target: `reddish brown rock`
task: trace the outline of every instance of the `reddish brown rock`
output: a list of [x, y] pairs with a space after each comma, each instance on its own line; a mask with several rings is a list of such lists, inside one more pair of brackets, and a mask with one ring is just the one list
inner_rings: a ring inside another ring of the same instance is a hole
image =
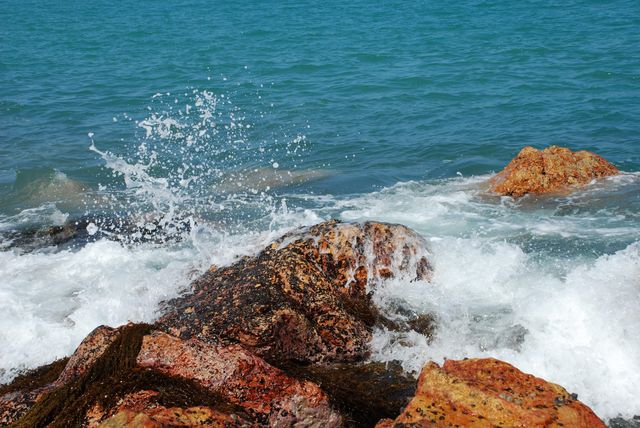
[[54, 382], [53, 386], [57, 386], [65, 384], [85, 374], [95, 362], [117, 338], [118, 334], [118, 329], [113, 328], [106, 326], [99, 326], [90, 333], [80, 344], [74, 353], [70, 358], [59, 378]]
[[299, 381], [268, 364], [239, 345], [223, 346], [209, 345], [195, 339], [185, 341], [161, 332], [153, 332], [143, 338], [142, 346], [137, 358], [137, 364], [141, 367], [148, 367], [171, 377], [181, 377], [195, 381], [211, 392], [220, 396], [227, 401], [247, 411], [259, 421], [274, 426], [293, 426], [300, 423], [313, 423], [328, 427], [341, 425], [341, 417], [330, 408], [327, 395], [314, 383], [307, 381]]
[[509, 364], [495, 359], [469, 359], [461, 361], [447, 360], [441, 369], [436, 363], [428, 363], [421, 372], [415, 397], [398, 417], [393, 421], [388, 419], [380, 422], [376, 428], [403, 427], [409, 426], [422, 427], [535, 427], [557, 427], [590, 428], [605, 427], [604, 423], [588, 408], [560, 386], [522, 372]]
[[167, 407], [160, 405], [156, 402], [158, 393], [154, 391], [140, 391], [136, 393], [126, 395], [120, 402], [118, 407], [112, 411], [113, 415], [105, 419], [105, 412], [100, 406], [96, 406], [89, 411], [86, 426], [90, 428], [160, 428], [169, 426], [174, 427], [210, 427], [214, 428], [251, 427], [258, 426], [237, 415], [223, 412], [209, 407], [199, 406], [185, 408], [179, 407]]
[[491, 191], [503, 195], [519, 197], [529, 193], [534, 194], [541, 194], [566, 190], [576, 186], [585, 185], [595, 179], [618, 174], [618, 169], [601, 157], [593, 153], [586, 151], [573, 152], [568, 149], [555, 146], [551, 146], [541, 151], [531, 147], [525, 147], [520, 152], [505, 168], [490, 180]]
[[[297, 426], [341, 426], [341, 416], [331, 408], [327, 395], [314, 383], [293, 378], [237, 345], [219, 346], [206, 344], [196, 339], [182, 340], [159, 331], [147, 325], [130, 324], [117, 329], [99, 328], [82, 343], [58, 378], [44, 386], [38, 385], [32, 402], [26, 403], [26, 408], [3, 423], [15, 423], [14, 427], [54, 426], [75, 426], [96, 427], [103, 423], [116, 424], [124, 421], [131, 426], [166, 426], [163, 421], [207, 420], [210, 426], [224, 426], [235, 421], [238, 425], [290, 427]], [[13, 402], [8, 396], [5, 403], [9, 409]]]
[[136, 412], [125, 410], [121, 411], [99, 425], [99, 428], [155, 428], [178, 427], [223, 428], [239, 428], [256, 426], [237, 417], [228, 415], [206, 407], [194, 407], [185, 409], [173, 407], [168, 409], [160, 406], [143, 412]]
[[0, 426], [5, 426], [14, 422], [24, 415], [42, 395], [51, 389], [50, 385], [56, 380], [66, 365], [69, 359], [63, 359], [41, 367], [21, 375], [16, 378], [9, 385], [0, 385]]
[[[366, 357], [372, 328], [376, 323], [397, 326], [377, 312], [370, 299], [370, 289], [385, 279], [400, 275], [408, 280], [428, 279], [431, 272], [422, 238], [404, 226], [378, 223], [348, 224], [332, 221], [289, 233], [253, 258], [245, 258], [230, 267], [211, 270], [194, 284], [194, 293], [169, 303], [169, 310], [156, 325], [131, 324], [119, 328], [99, 327], [84, 340], [74, 355], [53, 373], [0, 390], [0, 417], [4, 423], [14, 423], [16, 427], [51, 426], [94, 426], [123, 423], [133, 426], [152, 426], [165, 423], [162, 418], [173, 412], [175, 423], [190, 418], [209, 418], [211, 424], [232, 420], [262, 426], [339, 426], [343, 419], [329, 404], [329, 398], [313, 380], [298, 380], [265, 361], [297, 364], [301, 362], [358, 361]], [[374, 381], [369, 375], [375, 371], [389, 373], [369, 367], [307, 370], [308, 378], [316, 378], [329, 385], [350, 416], [350, 407], [375, 401], [351, 399], [340, 382], [354, 372], [372, 388], [360, 395], [371, 397], [379, 390], [399, 395], [387, 405], [382, 406], [381, 415], [390, 415], [406, 397], [407, 381]]]
[[348, 224], [330, 221], [289, 233], [264, 250], [254, 258], [244, 258], [231, 266], [209, 271], [193, 284], [193, 293], [169, 302], [170, 311], [157, 324], [181, 338], [196, 337], [208, 343], [240, 343], [270, 361], [296, 360], [301, 361], [357, 361], [367, 356], [372, 326], [384, 320], [371, 303], [367, 288], [395, 275], [402, 275], [409, 279], [428, 279], [431, 272], [423, 238], [404, 226], [380, 223]]
[[[0, 390], [0, 426], [12, 423], [24, 415], [42, 396], [56, 388], [65, 385], [81, 376], [89, 370], [95, 362], [115, 339], [119, 330], [104, 326], [100, 326], [92, 331], [81, 343], [72, 356], [68, 359], [54, 363], [53, 367], [45, 366], [18, 378], [30, 379], [32, 384], [16, 382]], [[57, 370], [54, 375], [53, 369]], [[57, 366], [64, 363], [61, 367]]]

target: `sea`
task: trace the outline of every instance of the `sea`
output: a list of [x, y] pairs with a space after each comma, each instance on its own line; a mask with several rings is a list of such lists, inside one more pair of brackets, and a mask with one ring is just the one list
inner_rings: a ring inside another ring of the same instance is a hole
[[[438, 326], [432, 341], [416, 332], [403, 333], [375, 330], [371, 360], [399, 360], [408, 372], [417, 373], [426, 361], [491, 356], [565, 387], [604, 419], [640, 415], [640, 28], [640, 3], [636, 0], [536, 0], [384, 1], [194, 1], [148, 2], [3, 0], [0, 5], [0, 382], [8, 382], [20, 372], [71, 354], [85, 335], [98, 325], [155, 320], [164, 301], [188, 291], [190, 282], [212, 265], [221, 266], [255, 253], [288, 230], [330, 219], [403, 223], [425, 237], [435, 273], [430, 282], [389, 281], [369, 291], [382, 308], [434, 315]], [[593, 151], [615, 164], [623, 172], [570, 193], [516, 199], [489, 194], [486, 181], [527, 145], [542, 148], [552, 145]], [[55, 246], [45, 239], [52, 227], [71, 224], [82, 230], [84, 236]]]

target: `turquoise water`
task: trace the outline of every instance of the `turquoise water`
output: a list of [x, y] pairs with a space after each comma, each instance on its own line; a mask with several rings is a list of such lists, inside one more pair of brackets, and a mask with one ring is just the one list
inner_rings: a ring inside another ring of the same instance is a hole
[[[439, 337], [429, 346], [420, 335], [399, 338], [383, 331], [375, 333], [373, 359], [400, 359], [407, 370], [416, 370], [428, 359], [496, 356], [527, 371], [564, 385], [605, 417], [640, 415], [640, 315], [640, 137], [640, 1], [536, 1], [386, 2], [378, 4], [363, 2], [148, 2], [127, 6], [98, 1], [36, 2], [7, 0], [0, 5], [0, 244], [0, 367], [0, 380], [71, 352], [95, 325], [154, 319], [159, 303], [185, 289], [196, 273], [255, 252], [286, 230], [332, 218], [400, 222], [412, 227], [428, 239], [436, 270], [432, 284], [391, 284], [374, 295], [381, 306], [402, 302], [413, 311], [436, 313], [441, 323]], [[487, 195], [483, 182], [525, 146], [545, 147], [552, 144], [595, 151], [617, 165], [625, 174], [592, 185], [571, 195], [515, 200]], [[73, 249], [43, 249], [29, 253], [11, 246], [11, 231], [63, 223], [83, 215], [109, 236], [126, 234], [98, 220], [122, 218], [152, 232], [158, 223], [181, 236], [170, 244], [130, 244], [137, 239], [99, 239]], [[189, 223], [188, 233], [168, 227]]]
[[102, 159], [88, 149], [87, 132], [94, 132], [101, 148], [120, 153], [137, 140], [130, 122], [111, 120], [125, 113], [138, 120], [144, 118], [152, 96], [158, 92], [180, 94], [192, 88], [228, 95], [254, 126], [248, 140], [273, 142], [287, 135], [304, 134], [311, 147], [304, 158], [306, 169], [328, 164], [338, 174], [317, 184], [317, 191], [363, 191], [404, 180], [487, 173], [500, 168], [524, 145], [545, 146], [552, 144], [595, 150], [629, 172], [639, 170], [638, 128], [640, 121], [640, 3], [633, 1], [550, 2], [464, 1], [453, 5], [440, 2], [387, 2], [377, 5], [363, 2], [277, 3], [190, 2], [148, 3], [128, 7], [107, 2], [66, 2], [54, 6], [46, 2], [7, 1], [1, 6], [0, 79], [1, 194], [4, 199], [17, 177], [49, 167], [93, 184]]

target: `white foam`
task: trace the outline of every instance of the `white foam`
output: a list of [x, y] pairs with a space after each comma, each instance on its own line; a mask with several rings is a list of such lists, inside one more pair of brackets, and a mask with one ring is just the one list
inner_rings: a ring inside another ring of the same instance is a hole
[[0, 366], [0, 383], [7, 382], [22, 370], [35, 367], [72, 353], [83, 338], [94, 328], [102, 324], [117, 326], [130, 321], [152, 321], [158, 314], [159, 303], [177, 295], [188, 288], [189, 283], [212, 265], [221, 266], [230, 264], [240, 256], [253, 254], [294, 226], [313, 224], [324, 220], [309, 210], [288, 209], [285, 203], [271, 214], [270, 227], [266, 230], [233, 235], [205, 224], [194, 225], [182, 245], [162, 246], [149, 244], [126, 246], [117, 242], [102, 240], [88, 244], [77, 251], [41, 252], [26, 254], [10, 251], [0, 252]]
[[566, 266], [567, 276], [560, 275], [554, 266], [541, 266], [516, 245], [475, 239], [446, 238], [431, 243], [436, 269], [432, 283], [390, 283], [376, 292], [376, 299], [382, 306], [402, 298], [414, 311], [435, 313], [439, 324], [435, 340], [429, 345], [425, 338], [416, 333], [401, 335], [382, 330], [376, 332], [373, 343], [375, 360], [401, 360], [406, 369], [416, 371], [428, 360], [458, 359], [468, 357], [495, 357], [512, 363], [521, 370], [560, 384], [572, 392], [578, 393], [581, 400], [594, 409], [601, 417], [632, 416], [640, 411], [640, 397], [636, 394], [640, 381], [640, 296], [640, 244], [634, 244], [612, 255], [601, 256], [594, 262]]
[[605, 418], [640, 415], [640, 398], [637, 394], [640, 376], [640, 260], [638, 238], [640, 234], [639, 200], [640, 173], [623, 173], [563, 196], [513, 198], [492, 196], [486, 193], [486, 176], [427, 182], [401, 183], [377, 192], [345, 198], [326, 195], [307, 197], [319, 204], [321, 213], [351, 221], [378, 220], [405, 224], [422, 233], [430, 243], [435, 274], [432, 283], [394, 281], [376, 290], [374, 300], [389, 312], [400, 302], [413, 313], [432, 313], [437, 316], [439, 327], [433, 343], [415, 332], [400, 334], [379, 329], [373, 337], [374, 360], [400, 360], [406, 369], [417, 372], [428, 359], [439, 361], [469, 357], [494, 357], [511, 362], [522, 370], [563, 385]]
[[8, 380], [18, 369], [37, 366], [71, 353], [86, 334], [100, 324], [119, 325], [129, 320], [142, 321], [153, 319], [159, 301], [175, 294], [181, 286], [185, 286], [192, 253], [184, 250], [174, 250], [146, 247], [126, 248], [115, 242], [101, 241], [89, 245], [76, 252], [64, 251], [53, 254], [38, 253], [23, 255], [11, 252], [0, 252], [0, 311], [3, 315], [0, 320], [0, 368], [6, 371], [0, 380]]

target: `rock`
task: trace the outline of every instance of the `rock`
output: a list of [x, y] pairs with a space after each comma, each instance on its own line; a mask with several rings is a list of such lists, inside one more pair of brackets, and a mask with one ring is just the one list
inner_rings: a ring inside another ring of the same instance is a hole
[[50, 386], [59, 376], [67, 364], [69, 358], [65, 358], [20, 375], [7, 385], [0, 385], [0, 426], [5, 426], [14, 422], [24, 415], [38, 399], [42, 395], [51, 389]]
[[[102, 327], [94, 331], [78, 348], [58, 378], [46, 386], [37, 385], [39, 391], [33, 403], [27, 403], [28, 411], [22, 410], [18, 416], [2, 421], [15, 427], [65, 426], [116, 426], [120, 423], [126, 426], [164, 426], [183, 421], [209, 421], [210, 426], [273, 426], [277, 427], [312, 426], [336, 427], [341, 425], [342, 418], [330, 405], [328, 396], [313, 382], [294, 379], [238, 345], [224, 346], [213, 346], [194, 339], [185, 341], [156, 330], [146, 324], [130, 324], [117, 329]], [[0, 413], [12, 405], [12, 398], [8, 395], [0, 407]], [[20, 394], [30, 394], [28, 384]]]
[[376, 428], [400, 427], [404, 426], [463, 427], [559, 427], [588, 428], [605, 427], [604, 423], [586, 406], [560, 386], [522, 372], [509, 364], [495, 359], [470, 359], [461, 361], [447, 360], [442, 367], [432, 362], [424, 367], [419, 377], [416, 395], [402, 413], [394, 420], [387, 419], [380, 422]]
[[82, 341], [74, 354], [70, 357], [39, 368], [15, 379], [11, 384], [0, 388], [0, 425], [12, 423], [21, 417], [41, 398], [47, 393], [59, 387], [66, 385], [86, 373], [117, 337], [118, 330], [104, 326], [95, 329]]
[[145, 411], [137, 412], [126, 410], [119, 412], [99, 425], [99, 428], [153, 428], [176, 427], [207, 427], [212, 428], [251, 427], [255, 425], [234, 415], [228, 415], [209, 408], [200, 406], [185, 409], [174, 407], [170, 408], [166, 408], [162, 406], [157, 406]]
[[[428, 279], [431, 271], [424, 242], [420, 236], [404, 226], [379, 223], [349, 224], [332, 221], [288, 233], [254, 258], [245, 258], [226, 268], [212, 269], [194, 284], [194, 293], [170, 302], [170, 308], [156, 325], [132, 324], [118, 328], [100, 327], [88, 335], [68, 361], [46, 376], [38, 375], [3, 388], [0, 409], [3, 423], [12, 423], [17, 427], [50, 426], [94, 426], [123, 423], [142, 426], [164, 423], [163, 418], [173, 412], [176, 421], [193, 416], [226, 423], [231, 420], [269, 426], [340, 426], [344, 419], [330, 404], [328, 396], [312, 379], [319, 379], [332, 389], [334, 401], [346, 407], [381, 408], [367, 413], [393, 417], [409, 395], [406, 378], [393, 371], [360, 366], [310, 370], [299, 380], [263, 360], [261, 356], [277, 362], [360, 361], [367, 355], [372, 328], [376, 324], [393, 325], [371, 303], [370, 290], [382, 281], [399, 275], [408, 280]], [[400, 399], [374, 400], [372, 393], [381, 396], [397, 395]], [[363, 387], [358, 393], [362, 398], [349, 397], [349, 391], [355, 391], [358, 383]], [[374, 381], [374, 372], [382, 378]]]
[[186, 427], [190, 426], [207, 427], [251, 427], [256, 425], [238, 415], [226, 413], [209, 407], [199, 406], [183, 408], [179, 407], [166, 407], [158, 403], [157, 398], [159, 394], [154, 391], [143, 390], [138, 392], [126, 395], [120, 401], [112, 416], [105, 419], [104, 410], [99, 406], [94, 406], [88, 413], [86, 427], [111, 428], [158, 428], [170, 426], [176, 426]]
[[551, 146], [541, 151], [531, 147], [525, 147], [520, 152], [505, 168], [490, 180], [490, 190], [501, 195], [519, 197], [529, 193], [534, 194], [541, 194], [566, 190], [572, 187], [584, 185], [595, 179], [618, 174], [618, 169], [601, 157], [588, 151], [573, 152], [566, 148]]
[[212, 344], [240, 343], [255, 353], [275, 364], [289, 360], [308, 362], [330, 361], [339, 362], [362, 360], [368, 353], [372, 327], [377, 323], [384, 323], [385, 319], [372, 304], [367, 289], [384, 280], [400, 274], [409, 280], [430, 278], [431, 268], [426, 257], [425, 243], [419, 235], [404, 226], [370, 222], [362, 224], [350, 224], [330, 221], [289, 233], [268, 247], [254, 258], [245, 258], [228, 267], [211, 270], [193, 284], [193, 293], [168, 302], [169, 309], [157, 324], [180, 338], [194, 337]]
[[621, 417], [612, 418], [609, 422], [609, 428], [640, 428], [640, 415], [636, 415], [629, 419], [625, 419]]
[[366, 362], [366, 363], [315, 364], [303, 366], [292, 365], [284, 369], [287, 373], [299, 379], [308, 379], [321, 386], [331, 399], [331, 404], [344, 415], [345, 427], [373, 427], [381, 418], [395, 418], [408, 403], [415, 393], [416, 383], [415, 378], [404, 371], [399, 363]]
[[118, 338], [120, 329], [117, 329], [106, 326], [99, 326], [85, 337], [67, 363], [60, 375], [52, 385], [57, 386], [65, 385], [85, 374], [104, 353], [113, 342]]
[[308, 381], [299, 381], [271, 366], [239, 345], [223, 346], [208, 345], [196, 339], [192, 339], [185, 341], [161, 332], [154, 332], [143, 337], [142, 346], [137, 358], [138, 366], [151, 368], [168, 376], [186, 378], [194, 381], [212, 393], [220, 396], [226, 401], [247, 411], [259, 421], [274, 426], [293, 426], [302, 421], [316, 421], [324, 426], [338, 426], [341, 419], [328, 405], [328, 396], [315, 384]]
[[62, 224], [38, 227], [30, 225], [12, 230], [6, 230], [0, 231], [0, 249], [11, 249], [24, 253], [28, 253], [44, 249], [57, 251], [81, 247], [89, 243], [102, 239], [106, 239], [128, 244], [143, 242], [166, 243], [180, 241], [192, 226], [189, 220], [183, 219], [175, 219], [166, 224], [161, 217], [152, 215], [129, 217], [116, 215], [112, 217], [96, 217], [80, 216], [66, 221]]

